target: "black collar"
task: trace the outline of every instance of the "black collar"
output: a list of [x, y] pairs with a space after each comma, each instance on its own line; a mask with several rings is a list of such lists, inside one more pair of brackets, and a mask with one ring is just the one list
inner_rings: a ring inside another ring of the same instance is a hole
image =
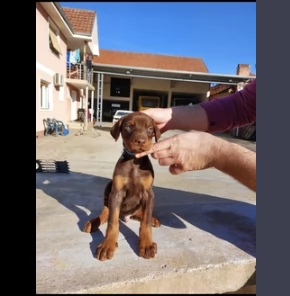
[[125, 146], [123, 142], [123, 155], [127, 155], [131, 157], [135, 157], [135, 153], [134, 152], [130, 152]]

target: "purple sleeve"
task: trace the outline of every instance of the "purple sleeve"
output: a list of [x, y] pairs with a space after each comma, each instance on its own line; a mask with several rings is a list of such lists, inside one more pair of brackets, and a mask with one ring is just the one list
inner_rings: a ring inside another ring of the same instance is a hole
[[207, 114], [209, 123], [209, 127], [208, 132], [219, 132], [229, 130], [236, 127], [254, 123], [256, 120], [256, 79], [245, 86], [243, 90], [235, 92], [234, 94], [226, 97], [214, 100], [201, 103], [201, 105], [205, 110]]

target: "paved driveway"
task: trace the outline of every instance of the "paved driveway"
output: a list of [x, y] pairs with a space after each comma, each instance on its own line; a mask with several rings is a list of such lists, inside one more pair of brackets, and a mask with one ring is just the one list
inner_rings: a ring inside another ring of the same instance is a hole
[[[84, 224], [89, 218], [100, 213], [102, 206], [102, 193], [106, 184], [111, 177], [115, 163], [120, 155], [122, 148], [121, 141], [115, 142], [111, 137], [108, 131], [102, 130], [99, 137], [95, 137], [89, 130], [85, 135], [75, 136], [73, 131], [68, 137], [49, 137], [36, 140], [36, 157], [46, 159], [69, 160], [71, 171], [70, 175], [36, 173], [37, 260], [37, 293], [223, 293], [237, 290], [245, 284], [255, 270], [256, 258], [255, 228], [256, 218], [255, 194], [231, 178], [214, 169], [198, 172], [191, 172], [176, 176], [171, 176], [166, 168], [159, 166], [155, 160], [152, 161], [156, 174], [154, 191], [156, 195], [155, 215], [161, 220], [162, 226], [153, 230], [153, 237], [158, 246], [158, 253], [155, 259], [147, 260], [136, 256], [139, 224], [135, 220], [120, 224], [119, 246], [112, 261], [98, 262], [93, 255], [97, 245], [103, 239], [106, 225], [102, 226], [99, 231], [91, 235], [81, 231]], [[243, 145], [255, 150], [255, 143], [242, 141]]]

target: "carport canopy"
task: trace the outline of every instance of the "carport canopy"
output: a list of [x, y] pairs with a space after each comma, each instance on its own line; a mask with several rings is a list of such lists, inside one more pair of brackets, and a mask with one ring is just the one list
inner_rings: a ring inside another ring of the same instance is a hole
[[127, 67], [123, 66], [104, 64], [100, 64], [94, 63], [93, 65], [95, 74], [96, 73], [114, 75], [118, 76], [135, 77], [143, 78], [160, 79], [180, 81], [194, 82], [203, 83], [212, 83], [234, 85], [250, 80], [255, 79], [256, 76], [246, 76], [227, 74], [201, 73], [203, 72], [190, 72], [182, 71], [166, 70], [147, 68], [132, 67], [128, 66]]

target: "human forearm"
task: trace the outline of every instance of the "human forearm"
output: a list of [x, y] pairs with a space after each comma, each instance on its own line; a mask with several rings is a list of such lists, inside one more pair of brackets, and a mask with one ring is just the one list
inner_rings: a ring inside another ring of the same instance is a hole
[[201, 106], [204, 108], [208, 118], [209, 123], [209, 127], [207, 132], [220, 132], [232, 129], [232, 128], [245, 125], [254, 123], [256, 120], [256, 79], [249, 84], [241, 91], [238, 91], [233, 94], [226, 97], [214, 100], [201, 103]]
[[254, 123], [256, 120], [256, 80], [254, 80], [241, 91], [226, 97], [210, 101], [207, 101], [197, 105], [189, 106], [180, 106], [171, 108], [172, 112], [172, 120], [168, 125], [168, 129], [194, 130], [212, 132], [222, 132], [240, 126]]
[[207, 115], [205, 110], [199, 105], [195, 105], [191, 106], [181, 106], [173, 107], [171, 108], [172, 112], [172, 120], [169, 121], [167, 126], [166, 128], [167, 130], [172, 129], [178, 129], [186, 131], [192, 130], [203, 131], [207, 131], [209, 125]]
[[241, 183], [256, 192], [256, 153], [244, 147], [237, 144], [233, 143], [220, 139], [215, 143], [216, 157], [213, 166], [217, 169], [231, 176], [237, 180]]

